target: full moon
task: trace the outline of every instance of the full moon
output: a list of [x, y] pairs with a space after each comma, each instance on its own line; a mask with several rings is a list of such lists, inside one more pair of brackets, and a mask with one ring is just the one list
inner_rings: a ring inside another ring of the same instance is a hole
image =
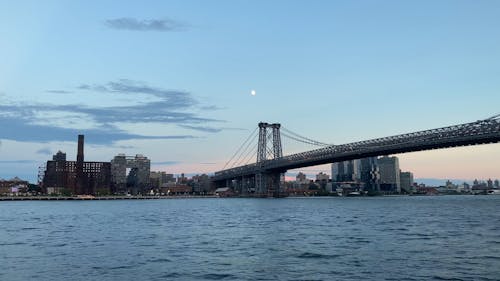
[[256, 95], [256, 91], [255, 90], [251, 90], [251, 95], [254, 96]]

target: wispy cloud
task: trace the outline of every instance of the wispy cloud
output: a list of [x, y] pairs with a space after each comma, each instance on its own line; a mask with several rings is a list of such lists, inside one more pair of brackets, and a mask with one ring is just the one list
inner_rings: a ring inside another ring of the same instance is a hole
[[73, 93], [72, 91], [60, 90], [46, 90], [47, 93], [63, 94], [66, 94]]
[[179, 125], [179, 127], [203, 132], [207, 132], [214, 133], [222, 131], [222, 129], [220, 128], [216, 128], [200, 126], [184, 125]]
[[164, 103], [161, 105], [178, 109], [181, 108], [186, 108], [198, 104], [198, 101], [195, 100], [190, 93], [176, 90], [169, 90], [150, 86], [143, 82], [126, 79], [121, 79], [116, 81], [112, 81], [105, 84], [83, 84], [77, 87], [81, 90], [87, 90], [95, 92], [110, 93], [133, 94], [145, 94], [154, 96], [161, 99]]
[[88, 143], [103, 144], [110, 144], [116, 141], [135, 139], [190, 139], [195, 138], [195, 136], [189, 135], [174, 135], [148, 136], [129, 133], [110, 125], [102, 128], [81, 130], [79, 129], [63, 128], [55, 126], [47, 125], [30, 124], [29, 120], [21, 119], [14, 117], [0, 117], [0, 126], [4, 128], [15, 128], [15, 132], [11, 130], [0, 130], [0, 139], [6, 139], [18, 141], [31, 142], [71, 141], [74, 141], [76, 135], [83, 133], [86, 135], [86, 140]]
[[188, 29], [188, 25], [179, 21], [173, 20], [168, 18], [158, 19], [151, 19], [141, 20], [134, 18], [124, 17], [122, 18], [110, 19], [105, 21], [105, 25], [111, 28], [120, 30], [143, 31], [173, 32], [174, 31], [184, 31]]
[[220, 110], [224, 109], [224, 108], [214, 105], [210, 105], [208, 106], [201, 106], [200, 109], [209, 111], [213, 111]]
[[82, 84], [77, 89], [101, 93], [114, 93], [132, 95], [143, 94], [155, 97], [157, 100], [145, 101], [141, 104], [136, 105], [104, 108], [80, 108], [80, 110], [96, 117], [103, 122], [118, 122], [122, 121], [133, 122], [153, 122], [191, 124], [214, 122], [223, 122], [223, 120], [201, 117], [187, 110], [192, 109], [200, 103], [188, 92], [164, 89], [150, 86], [142, 82], [125, 79], [116, 81], [112, 81], [105, 84]]
[[[226, 122], [221, 120], [200, 116], [196, 109], [200, 106], [200, 102], [189, 92], [173, 90], [169, 90], [151, 86], [146, 83], [125, 79], [99, 84], [83, 84], [77, 87], [74, 93], [63, 91], [69, 94], [81, 94], [82, 90], [94, 94], [127, 95], [131, 97], [135, 103], [121, 106], [93, 106], [78, 104], [63, 105], [32, 103], [25, 102], [19, 103], [5, 103], [0, 106], [0, 125], [4, 128], [15, 128], [15, 130], [0, 130], [0, 138], [22, 141], [36, 141], [40, 142], [73, 140], [75, 135], [83, 132], [89, 136], [89, 142], [93, 141], [98, 144], [108, 144], [119, 140], [136, 139], [181, 139], [196, 138], [191, 135], [174, 135], [152, 136], [134, 134], [120, 129], [115, 125], [120, 123], [143, 124], [173, 124], [186, 126], [185, 128], [200, 132], [219, 132], [220, 128], [210, 128], [204, 124]], [[56, 92], [63, 93], [62, 89]]]
[[218, 127], [198, 126], [188, 125], [180, 124], [182, 125], [178, 125], [178, 126], [183, 128], [197, 131], [213, 133], [217, 133], [225, 130], [230, 131], [246, 131], [247, 129], [242, 128], [222, 127]]
[[228, 127], [223, 127], [222, 130], [235, 131], [247, 131], [249, 130], [244, 128]]
[[36, 161], [32, 160], [0, 160], [0, 164], [29, 164], [36, 163]]
[[48, 155], [51, 155], [52, 153], [50, 149], [51, 148], [43, 148], [38, 150], [35, 152], [38, 154]]

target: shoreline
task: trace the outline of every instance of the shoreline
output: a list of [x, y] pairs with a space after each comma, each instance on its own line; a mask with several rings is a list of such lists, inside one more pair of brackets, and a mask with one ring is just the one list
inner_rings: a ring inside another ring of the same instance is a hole
[[[3, 201], [99, 201], [122, 200], [149, 200], [172, 199], [193, 199], [216, 198], [261, 198], [259, 197], [242, 197], [238, 196], [228, 197], [222, 197], [215, 195], [177, 195], [175, 196], [111, 196], [89, 197], [84, 196], [80, 197], [74, 196], [4, 196], [0, 196], [0, 202]], [[463, 196], [468, 195], [470, 196], [483, 195], [487, 194], [440, 194], [436, 195], [414, 194], [410, 195], [406, 194], [404, 195], [389, 195], [367, 196], [301, 196], [291, 195], [284, 198], [357, 198], [390, 197], [423, 197], [446, 196]], [[267, 198], [274, 198], [272, 197], [264, 197]]]
[[214, 195], [186, 196], [180, 195], [178, 196], [112, 196], [90, 197], [84, 197], [62, 196], [34, 196], [32, 197], [28, 196], [24, 197], [22, 196], [18, 196], [0, 197], [0, 201], [90, 201], [101, 200], [105, 201], [110, 200], [148, 200], [171, 199], [185, 199], [208, 198], [221, 198]]

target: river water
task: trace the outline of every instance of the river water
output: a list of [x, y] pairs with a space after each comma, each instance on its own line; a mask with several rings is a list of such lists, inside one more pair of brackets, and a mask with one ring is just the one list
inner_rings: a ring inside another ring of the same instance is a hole
[[42, 201], [0, 202], [0, 280], [500, 280], [500, 196], [438, 196], [430, 197], [320, 198], [254, 199], [194, 199], [106, 201]]

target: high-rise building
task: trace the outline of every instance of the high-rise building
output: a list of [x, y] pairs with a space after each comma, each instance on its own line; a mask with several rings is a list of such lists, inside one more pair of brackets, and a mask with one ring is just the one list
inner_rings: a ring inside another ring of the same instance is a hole
[[340, 181], [339, 179], [339, 175], [343, 174], [343, 171], [344, 167], [343, 162], [337, 162], [331, 164], [331, 169], [332, 181], [336, 182]]
[[137, 168], [137, 175], [141, 188], [145, 188], [149, 183], [149, 179], [151, 163], [149, 159], [143, 155], [141, 154], [137, 154], [134, 159], [135, 166], [133, 166]]
[[162, 183], [168, 183], [175, 182], [175, 178], [173, 174], [169, 174], [166, 173], [162, 174], [161, 179], [162, 177]]
[[[129, 191], [135, 194], [144, 192], [149, 187], [150, 179], [150, 160], [146, 157], [138, 153], [135, 157], [123, 154], [119, 154], [111, 160], [111, 168], [112, 180], [115, 192], [122, 193]], [[127, 174], [127, 169], [131, 169], [128, 175], [132, 174], [129, 178]]]
[[368, 158], [364, 158], [360, 160], [360, 179], [364, 186], [364, 191], [380, 191], [380, 176], [377, 157], [370, 157]]
[[492, 189], [494, 187], [493, 182], [491, 179], [488, 179], [487, 183], [487, 187], [490, 189]]
[[59, 150], [54, 156], [53, 154], [53, 161], [66, 161], [66, 153], [63, 153], [63, 152]]
[[296, 177], [296, 181], [299, 182], [305, 182], [307, 179], [305, 174], [301, 172], [299, 172]]
[[328, 181], [330, 177], [329, 176], [329, 175], [322, 172], [320, 172], [320, 173], [316, 175], [316, 180], [319, 181]]
[[359, 181], [360, 177], [361, 169], [360, 160], [351, 160], [347, 161], [332, 163], [331, 169], [332, 171], [332, 181], [339, 182], [344, 182]]
[[118, 154], [118, 155], [114, 157], [111, 161], [111, 171], [113, 188], [115, 192], [122, 193], [126, 193], [127, 181], [127, 159], [125, 155], [126, 154]]
[[150, 174], [150, 179], [151, 187], [155, 188], [159, 188], [163, 185], [169, 183], [175, 182], [175, 179], [173, 174], [167, 174], [166, 172], [162, 171], [151, 171]]
[[494, 182], [494, 187], [496, 188], [500, 188], [500, 183], [498, 179], [497, 178]]
[[413, 186], [414, 182], [414, 178], [412, 173], [410, 172], [400, 172], [400, 178], [401, 186], [401, 190], [406, 192], [408, 193], [412, 193], [415, 191]]
[[210, 179], [208, 175], [204, 174], [200, 175], [196, 175], [192, 177], [192, 191], [199, 194], [205, 194], [210, 191]]
[[391, 157], [385, 156], [378, 159], [378, 165], [380, 173], [380, 186], [382, 191], [396, 192], [401, 193], [400, 171], [399, 166], [399, 162], [397, 157]]
[[151, 171], [150, 174], [150, 184], [153, 189], [158, 189], [161, 187], [162, 181], [162, 173], [166, 173], [165, 172], [161, 172]]

